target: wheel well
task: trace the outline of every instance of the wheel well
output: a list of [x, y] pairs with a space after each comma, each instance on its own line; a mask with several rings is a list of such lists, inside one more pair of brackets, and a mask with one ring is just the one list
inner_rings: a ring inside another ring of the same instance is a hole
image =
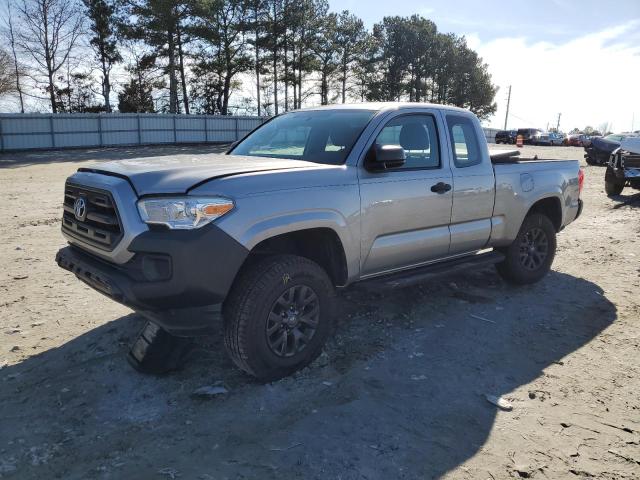
[[560, 231], [562, 224], [562, 210], [560, 200], [554, 197], [548, 197], [550, 198], [545, 198], [538, 201], [530, 208], [528, 214], [537, 213], [543, 214], [549, 218], [555, 227], [556, 231]]
[[272, 237], [262, 241], [252, 249], [245, 263], [254, 261], [266, 255], [281, 254], [289, 254], [298, 255], [310, 259], [322, 267], [327, 273], [335, 285], [346, 285], [348, 276], [346, 258], [343, 246], [336, 232], [329, 228], [312, 228], [288, 233]]

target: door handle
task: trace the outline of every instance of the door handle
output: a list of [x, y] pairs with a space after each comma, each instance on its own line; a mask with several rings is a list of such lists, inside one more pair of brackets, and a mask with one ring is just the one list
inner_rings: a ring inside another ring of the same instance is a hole
[[431, 187], [431, 191], [439, 194], [443, 194], [447, 192], [452, 189], [451, 185], [443, 182], [439, 182]]

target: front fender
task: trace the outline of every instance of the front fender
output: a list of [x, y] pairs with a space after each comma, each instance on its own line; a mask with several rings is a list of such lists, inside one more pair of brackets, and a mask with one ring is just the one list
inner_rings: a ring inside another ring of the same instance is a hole
[[337, 234], [343, 245], [350, 242], [346, 221], [338, 212], [330, 211], [302, 211], [300, 212], [294, 212], [262, 220], [254, 224], [243, 233], [239, 239], [240, 243], [250, 250], [263, 241], [272, 237], [292, 232], [314, 228], [330, 228]]
[[[255, 248], [260, 242], [279, 235], [316, 228], [328, 228], [335, 232], [343, 247], [346, 259], [348, 281], [358, 278], [360, 259], [359, 226], [359, 198], [356, 187], [335, 186], [325, 188], [272, 193], [268, 195], [245, 197], [237, 199], [236, 210], [218, 222], [218, 226], [249, 250]], [[322, 203], [322, 207], [317, 206]]]

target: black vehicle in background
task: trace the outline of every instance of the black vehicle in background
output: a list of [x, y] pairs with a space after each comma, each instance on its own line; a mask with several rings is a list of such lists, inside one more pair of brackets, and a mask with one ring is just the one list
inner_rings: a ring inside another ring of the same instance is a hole
[[619, 147], [622, 140], [630, 136], [632, 134], [626, 134], [611, 134], [604, 137], [594, 137], [591, 141], [584, 145], [585, 152], [584, 157], [588, 165], [606, 165], [609, 161], [611, 153]]
[[611, 152], [610, 158], [607, 164], [607, 169], [605, 175], [605, 191], [608, 196], [613, 196], [620, 195], [625, 187], [629, 187], [635, 189], [640, 190], [640, 136], [627, 136], [621, 139], [620, 146]]
[[543, 132], [539, 129], [533, 128], [522, 128], [517, 130], [517, 136], [523, 135], [522, 136], [524, 144], [537, 145], [537, 137]]
[[497, 132], [495, 136], [495, 143], [498, 144], [504, 143], [505, 144], [515, 144], [516, 140], [517, 132], [516, 130], [503, 130]]

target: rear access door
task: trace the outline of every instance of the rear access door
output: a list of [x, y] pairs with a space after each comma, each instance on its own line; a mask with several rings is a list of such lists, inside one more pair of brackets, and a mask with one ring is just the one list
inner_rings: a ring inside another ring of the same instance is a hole
[[453, 200], [450, 230], [451, 236], [450, 255], [456, 255], [479, 250], [486, 246], [490, 238], [495, 197], [495, 177], [485, 140], [479, 135], [484, 135], [479, 123], [474, 116], [454, 112], [448, 113], [444, 113], [452, 159], [451, 168], [453, 179]]

